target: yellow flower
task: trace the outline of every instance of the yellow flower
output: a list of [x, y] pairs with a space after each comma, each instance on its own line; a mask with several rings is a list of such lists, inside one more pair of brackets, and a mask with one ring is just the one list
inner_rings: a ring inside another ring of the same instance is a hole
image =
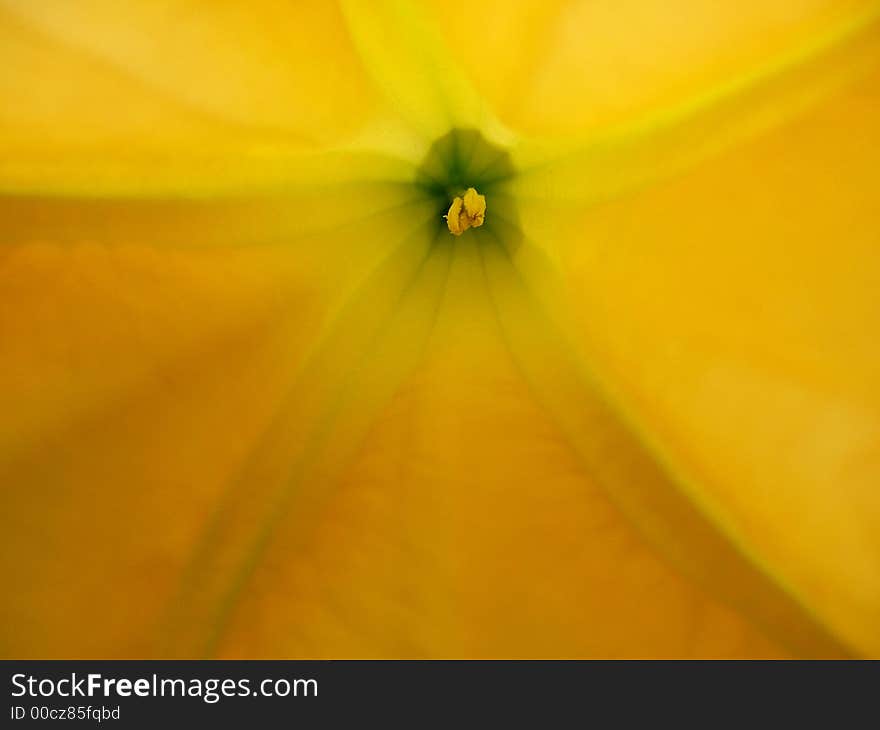
[[876, 1], [830, 0], [560, 2], [485, 1], [472, 15], [435, 1], [376, 0], [221, 3], [20, 0], [0, 8], [0, 489], [2, 656], [445, 657], [880, 656], [880, 8]]

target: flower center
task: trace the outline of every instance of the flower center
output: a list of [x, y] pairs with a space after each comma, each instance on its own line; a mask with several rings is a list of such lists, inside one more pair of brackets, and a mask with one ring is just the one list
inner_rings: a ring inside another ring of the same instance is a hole
[[[477, 245], [502, 245], [510, 251], [515, 251], [522, 239], [516, 198], [508, 187], [515, 171], [511, 157], [507, 149], [489, 141], [478, 130], [455, 128], [434, 141], [417, 169], [414, 181], [414, 185], [436, 205], [436, 245], [442, 245], [456, 238], [469, 229], [479, 229], [468, 236]], [[487, 216], [487, 201], [491, 201], [491, 215]]]
[[479, 194], [474, 187], [469, 187], [463, 196], [455, 196], [445, 217], [450, 232], [454, 235], [460, 235], [469, 228], [482, 226], [485, 220], [486, 204], [485, 196]]

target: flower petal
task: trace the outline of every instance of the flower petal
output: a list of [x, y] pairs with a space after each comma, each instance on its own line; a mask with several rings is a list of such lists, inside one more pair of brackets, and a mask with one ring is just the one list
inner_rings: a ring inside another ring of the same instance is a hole
[[467, 76], [506, 124], [520, 132], [535, 136], [580, 134], [622, 124], [678, 106], [746, 74], [753, 74], [795, 48], [810, 44], [841, 23], [877, 7], [871, 0], [767, 0], [723, 5], [711, 0], [683, 0], [672, 5], [661, 0], [625, 0], [611, 4], [588, 0], [527, 2], [481, 1], [479, 31], [474, 33], [474, 23], [446, 23], [450, 5], [439, 0], [428, 0], [431, 15]]
[[675, 174], [723, 150], [787, 122], [873, 72], [880, 63], [880, 9], [874, 7], [863, 13], [845, 18], [821, 34], [775, 58], [757, 70], [749, 70], [695, 96], [688, 97], [659, 110], [604, 129], [564, 137], [521, 140], [512, 151], [520, 174], [508, 188], [518, 196], [549, 201], [577, 200], [583, 203], [600, 202]]
[[346, 296], [400, 241], [389, 233], [401, 218], [438, 223], [432, 204], [400, 197], [401, 187], [371, 187], [372, 200], [357, 186], [273, 200], [188, 204], [164, 201], [3, 201], [3, 207], [17, 215], [2, 218], [5, 246], [0, 252], [0, 285], [4, 292], [0, 316], [0, 492], [4, 548], [0, 573], [19, 587], [0, 600], [4, 626], [17, 628], [2, 635], [3, 654], [22, 656], [127, 656], [154, 653], [160, 644], [158, 631], [201, 530], [234, 474], [263, 437], [302, 364]]
[[[284, 513], [276, 518], [235, 598], [214, 648], [220, 656], [390, 657], [655, 656], [782, 656], [787, 654], [767, 633], [669, 566], [618, 510], [539, 403], [514, 364], [497, 323], [476, 238], [463, 236], [458, 241], [444, 297], [425, 356], [380, 410], [359, 449], [329, 450], [333, 470], [309, 471]], [[361, 418], [358, 406], [369, 396], [368, 380], [340, 417], [343, 434]], [[380, 373], [400, 362], [407, 349], [387, 351], [375, 366]], [[594, 435], [603, 436], [604, 418], [591, 422]], [[194, 632], [204, 625], [196, 616], [187, 627]], [[223, 541], [235, 530], [226, 521]], [[580, 397], [580, 385], [567, 395]]]
[[[437, 24], [433, 24], [417, 4], [394, 0], [344, 0], [343, 7], [352, 34], [366, 66], [395, 109], [429, 143], [457, 126], [491, 130], [496, 125], [486, 106], [456, 65], [452, 52], [442, 41]], [[441, 24], [461, 24], [457, 8], [447, 6]], [[468, 24], [477, 35], [484, 22], [478, 19]]]
[[697, 505], [736, 543], [758, 556], [772, 574], [851, 646], [873, 656], [880, 651], [880, 507], [876, 487], [880, 470], [880, 389], [877, 384], [880, 266], [876, 210], [880, 209], [879, 74], [872, 76], [803, 117], [665, 183], [584, 212], [551, 253], [569, 278], [591, 361], [596, 362], [633, 419], [675, 469]]
[[156, 187], [215, 188], [262, 180], [283, 181], [283, 171], [297, 168], [296, 152], [334, 143], [359, 131], [376, 110], [379, 98], [360, 65], [337, 6], [326, 2], [211, 4], [134, 2], [124, 5], [98, 0], [87, 2], [6, 2], [0, 12], [0, 92], [7, 101], [0, 111], [0, 189], [47, 191], [59, 188], [84, 192], [122, 186], [129, 192], [154, 191]]

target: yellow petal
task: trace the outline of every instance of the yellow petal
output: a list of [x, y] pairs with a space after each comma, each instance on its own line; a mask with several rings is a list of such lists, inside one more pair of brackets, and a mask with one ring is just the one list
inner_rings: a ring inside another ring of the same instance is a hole
[[697, 97], [745, 73], [754, 73], [774, 59], [821, 36], [841, 22], [877, 7], [873, 0], [772, 0], [721, 5], [711, 0], [687, 0], [672, 7], [661, 0], [626, 0], [612, 4], [584, 0], [572, 1], [511, 2], [492, 0], [480, 3], [480, 16], [487, 19], [475, 34], [470, 23], [448, 23], [449, 3], [433, 0], [428, 3], [433, 19], [467, 76], [507, 125], [535, 136], [579, 133], [621, 123], [681, 104], [683, 100]]
[[871, 656], [880, 652], [880, 503], [876, 488], [880, 467], [880, 391], [877, 384], [880, 263], [877, 249], [880, 167], [877, 73], [812, 113], [661, 185], [589, 210], [569, 227], [565, 246], [550, 247], [576, 298], [591, 361], [599, 364], [635, 423], [670, 464], [695, 503], [728, 535], [849, 645]]
[[594, 130], [559, 138], [522, 139], [512, 150], [520, 175], [509, 184], [509, 190], [520, 197], [540, 198], [552, 203], [567, 199], [587, 203], [601, 201], [668, 177], [714, 154], [793, 119], [859, 79], [871, 74], [880, 62], [880, 9], [873, 7], [862, 13], [845, 17], [822, 32], [776, 56], [757, 69], [750, 69], [692, 97], [684, 98], [661, 109], [599, 131]]
[[[277, 290], [282, 282], [297, 282], [302, 312], [312, 311], [307, 299], [321, 304], [312, 314], [321, 314], [335, 298], [342, 297], [397, 238], [382, 233], [383, 226], [395, 227], [401, 215], [416, 221], [431, 218], [434, 210], [398, 185], [337, 188], [328, 198], [327, 190], [254, 199], [227, 199], [201, 202], [60, 200], [11, 198], [0, 201], [0, 235], [3, 241], [0, 274], [4, 283], [0, 369], [8, 412], [0, 433], [20, 441], [46, 420], [63, 417], [68, 397], [83, 406], [98, 402], [182, 352], [202, 346], [202, 339], [238, 329], [255, 316], [253, 308], [280, 307]], [[63, 353], [72, 350], [77, 372], [72, 376]]]
[[[326, 141], [358, 124], [374, 100], [336, 3], [313, 0], [281, 4], [259, 0], [248, 4], [158, 3], [135, 1], [122, 6], [109, 0], [88, 0], [74, 4], [53, 0], [36, 4], [20, 0], [5, 1], [4, 21], [29, 40], [45, 39], [45, 47], [79, 56], [84, 67], [90, 60], [98, 67], [121, 74], [137, 91], [151, 89], [158, 98], [173, 101], [196, 114], [227, 123]], [[60, 58], [47, 58], [41, 67], [19, 68], [15, 72], [36, 72], [43, 83], [57, 81], [47, 74]], [[128, 121], [121, 99], [109, 97], [92, 101]], [[31, 91], [38, 98], [19, 100], [33, 105], [52, 98], [38, 86]], [[95, 89], [79, 90], [83, 101]]]
[[[4, 242], [0, 267], [5, 304], [0, 311], [0, 475], [4, 548], [0, 572], [21, 587], [2, 596], [3, 625], [2, 642], [4, 655], [140, 655], [157, 651], [165, 616], [205, 524], [234, 474], [263, 437], [300, 368], [348, 296], [401, 243], [400, 236], [377, 235], [406, 210], [412, 226], [437, 225], [434, 207], [374, 186], [371, 210], [363, 210], [364, 191], [354, 188], [332, 196], [182, 205], [168, 202], [5, 201]], [[71, 560], [81, 565], [81, 571], [70, 571]]]
[[[328, 502], [332, 501], [339, 476], [362, 446], [364, 438], [379, 414], [421, 361], [446, 285], [455, 244], [433, 219], [411, 228], [391, 254], [373, 272], [335, 318], [326, 335], [311, 352], [279, 406], [274, 421], [215, 509], [182, 577], [163, 630], [163, 651], [185, 656], [220, 652], [241, 605], [253, 592], [254, 572], [264, 569], [268, 549], [282, 531], [300, 544], [296, 552], [309, 553], [308, 536], [321, 521]], [[284, 592], [274, 591], [267, 598], [269, 611], [289, 604]], [[326, 576], [347, 586], [349, 576]]]
[[269, 3], [199, 6], [142, 2], [120, 4], [98, 0], [74, 4], [7, 2], [0, 11], [0, 93], [6, 101], [0, 110], [0, 189], [101, 191], [123, 187], [129, 192], [210, 189], [283, 181], [283, 171], [297, 169], [295, 152], [326, 146], [359, 131], [375, 111], [379, 98], [362, 69], [337, 6], [327, 2]]
[[[437, 24], [433, 24], [418, 5], [400, 0], [344, 0], [342, 4], [351, 33], [366, 67], [395, 110], [429, 143], [455, 127], [487, 128], [496, 124], [482, 100], [464, 76], [456, 63], [453, 50], [444, 44]], [[454, 22], [448, 5], [442, 22], [446, 24]]]
[[[423, 358], [377, 413], [357, 450], [330, 450], [324, 470], [301, 472], [288, 506], [273, 516], [271, 532], [258, 543], [212, 644], [220, 656], [396, 657], [581, 656], [784, 656], [787, 652], [760, 628], [671, 568], [621, 514], [527, 385], [502, 338], [487, 284], [486, 269], [476, 237], [457, 238], [442, 304], [434, 324], [425, 319], [431, 337]], [[348, 434], [361, 417], [357, 405], [371, 395], [365, 386], [389, 366], [394, 370], [410, 348], [405, 341], [369, 362], [335, 424]], [[219, 545], [247, 524], [230, 505], [215, 539]], [[196, 614], [183, 635], [197, 634], [213, 623]], [[202, 594], [198, 588], [185, 594], [183, 603]], [[602, 435], [602, 418], [592, 423], [596, 435]], [[216, 575], [217, 563], [211, 559], [204, 569]], [[236, 504], [248, 498], [243, 483]]]

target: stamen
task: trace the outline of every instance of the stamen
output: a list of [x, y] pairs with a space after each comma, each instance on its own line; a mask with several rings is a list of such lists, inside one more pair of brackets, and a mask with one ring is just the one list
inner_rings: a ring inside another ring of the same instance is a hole
[[444, 217], [451, 233], [456, 236], [460, 235], [469, 228], [482, 226], [485, 219], [486, 205], [485, 196], [479, 194], [474, 188], [470, 186], [462, 197], [456, 196], [453, 200], [447, 213]]

